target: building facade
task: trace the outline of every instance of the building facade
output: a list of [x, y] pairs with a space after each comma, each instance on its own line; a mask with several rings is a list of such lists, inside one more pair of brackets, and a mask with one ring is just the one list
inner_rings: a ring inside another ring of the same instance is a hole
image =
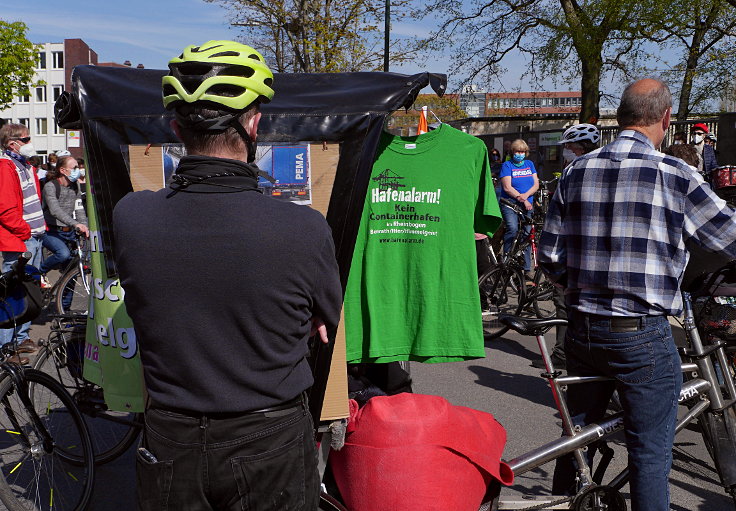
[[486, 98], [487, 103], [485, 117], [517, 117], [521, 116], [530, 117], [538, 116], [547, 118], [558, 116], [563, 117], [576, 116], [580, 113], [582, 104], [582, 96], [581, 91], [570, 91], [566, 92], [517, 92], [487, 93]]
[[37, 56], [35, 81], [43, 84], [31, 88], [30, 95], [16, 98], [15, 102], [7, 109], [0, 111], [0, 119], [4, 122], [20, 123], [27, 126], [38, 154], [44, 163], [50, 153], [62, 150], [68, 150], [76, 157], [82, 157], [83, 153], [82, 143], [79, 131], [69, 131], [59, 128], [54, 121], [54, 105], [59, 96], [66, 90], [70, 90], [72, 69], [78, 65], [98, 65], [98, 55], [82, 39], [66, 39], [60, 43], [40, 43]]

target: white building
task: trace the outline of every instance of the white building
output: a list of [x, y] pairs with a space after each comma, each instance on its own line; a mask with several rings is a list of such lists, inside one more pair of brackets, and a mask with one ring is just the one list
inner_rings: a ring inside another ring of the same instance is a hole
[[[31, 88], [29, 96], [15, 98], [15, 102], [7, 109], [0, 111], [0, 118], [5, 122], [19, 123], [28, 126], [35, 149], [45, 163], [48, 154], [61, 150], [69, 150], [75, 158], [83, 157], [83, 141], [80, 140], [79, 131], [68, 132], [58, 127], [54, 120], [54, 104], [62, 92], [71, 88], [71, 75], [74, 67], [80, 65], [96, 65], [122, 67], [130, 67], [131, 63], [127, 61], [123, 64], [117, 64], [112, 62], [98, 63], [98, 55], [81, 39], [66, 39], [60, 43], [42, 43], [38, 45], [40, 49], [37, 56], [34, 82], [45, 83]], [[138, 68], [144, 67], [139, 64]]]

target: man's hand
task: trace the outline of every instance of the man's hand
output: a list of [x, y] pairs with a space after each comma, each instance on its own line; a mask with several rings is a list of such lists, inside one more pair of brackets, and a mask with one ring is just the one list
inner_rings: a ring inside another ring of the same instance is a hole
[[313, 336], [319, 333], [320, 340], [325, 344], [329, 343], [326, 327], [324, 322], [320, 317], [314, 316], [311, 320], [312, 324], [310, 336]]
[[75, 225], [75, 229], [80, 233], [84, 234], [85, 237], [89, 237], [89, 231], [88, 227], [83, 224], [80, 223]]

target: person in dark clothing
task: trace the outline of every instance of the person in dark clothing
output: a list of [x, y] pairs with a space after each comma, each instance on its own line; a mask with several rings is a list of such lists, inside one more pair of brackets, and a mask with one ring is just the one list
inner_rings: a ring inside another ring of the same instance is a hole
[[260, 103], [271, 100], [273, 75], [256, 49], [230, 41], [210, 41], [200, 46], [190, 46], [169, 63], [170, 73], [163, 78], [163, 104], [177, 114], [171, 125], [187, 149], [167, 189], [132, 193], [121, 199], [114, 209], [115, 258], [127, 308], [136, 330], [149, 400], [143, 444], [137, 455], [138, 510], [160, 509], [163, 501], [172, 509], [233, 510], [315, 510], [318, 504], [320, 486], [313, 426], [304, 394], [314, 381], [307, 360], [309, 336], [318, 330], [323, 343], [335, 333], [340, 314], [342, 293], [330, 228], [321, 214], [305, 206], [283, 202], [261, 194], [257, 188], [258, 168], [253, 164]]
[[710, 174], [713, 169], [718, 166], [717, 160], [713, 146], [705, 143], [705, 139], [709, 132], [708, 126], [703, 123], [698, 123], [692, 126], [691, 131], [692, 136], [691, 141], [699, 156], [699, 163], [696, 167], [708, 182], [710, 179]]

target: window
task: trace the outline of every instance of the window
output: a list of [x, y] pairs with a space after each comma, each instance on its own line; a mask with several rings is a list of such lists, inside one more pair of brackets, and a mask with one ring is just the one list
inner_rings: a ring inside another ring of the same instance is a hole
[[53, 134], [56, 135], [60, 135], [64, 134], [64, 130], [61, 129], [56, 122], [54, 122], [52, 123], [53, 127]]
[[36, 68], [39, 69], [46, 69], [46, 53], [44, 52], [39, 52], [37, 53], [37, 57]]
[[46, 102], [47, 99], [46, 88], [45, 86], [40, 86], [35, 88], [35, 98], [37, 102]]
[[23, 96], [19, 96], [18, 99], [18, 103], [29, 103], [30, 101], [30, 97], [29, 95], [25, 95]]
[[64, 90], [64, 86], [62, 85], [54, 85], [52, 88], [53, 101], [55, 102], [60, 97]]
[[54, 69], [62, 69], [64, 66], [64, 56], [62, 51], [54, 51], [56, 52], [52, 52], [53, 66]]
[[21, 124], [25, 126], [28, 128], [30, 127], [30, 123], [28, 118], [19, 118], [18, 120], [18, 124]]
[[48, 131], [48, 122], [46, 118], [37, 118], [36, 121], [36, 135], [47, 135]]

